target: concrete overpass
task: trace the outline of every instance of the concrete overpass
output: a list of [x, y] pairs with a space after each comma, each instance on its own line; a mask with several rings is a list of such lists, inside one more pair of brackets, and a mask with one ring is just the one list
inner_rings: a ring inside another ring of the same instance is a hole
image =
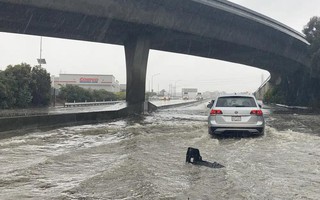
[[223, 60], [252, 66], [268, 70], [275, 77], [301, 69], [309, 66], [310, 61], [307, 55], [308, 44], [303, 35], [281, 23], [253, 11], [224, 0], [54, 0], [0, 0], [0, 31], [81, 40], [122, 45], [125, 47], [127, 76], [127, 101], [134, 112], [141, 111], [144, 101], [146, 72], [149, 50], [152, 49], [186, 54]]

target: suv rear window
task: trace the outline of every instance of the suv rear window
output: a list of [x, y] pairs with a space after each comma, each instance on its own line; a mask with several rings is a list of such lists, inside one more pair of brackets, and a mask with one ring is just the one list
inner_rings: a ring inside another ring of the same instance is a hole
[[225, 97], [219, 97], [217, 102], [216, 107], [256, 107], [256, 104], [254, 98], [250, 97], [236, 96], [227, 96]]

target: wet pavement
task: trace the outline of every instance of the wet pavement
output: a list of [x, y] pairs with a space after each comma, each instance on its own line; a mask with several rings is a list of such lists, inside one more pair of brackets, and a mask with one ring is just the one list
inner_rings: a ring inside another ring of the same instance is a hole
[[[265, 137], [242, 137], [215, 139], [209, 136], [207, 132], [207, 115], [209, 111], [206, 107], [206, 102], [191, 105], [161, 110], [146, 116], [113, 121], [95, 125], [87, 125], [63, 128], [47, 131], [35, 131], [22, 135], [0, 140], [0, 199], [184, 199], [301, 199], [320, 199], [320, 115], [310, 114], [282, 113], [272, 109], [268, 116]], [[188, 146], [200, 149], [202, 158], [208, 162], [222, 164], [223, 168], [214, 168], [206, 166], [199, 166], [185, 163], [185, 157]]]

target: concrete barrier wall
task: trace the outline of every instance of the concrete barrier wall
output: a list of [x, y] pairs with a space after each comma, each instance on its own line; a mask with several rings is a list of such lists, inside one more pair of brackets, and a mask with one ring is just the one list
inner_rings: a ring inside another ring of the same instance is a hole
[[[128, 116], [128, 112], [127, 108], [114, 111], [100, 111], [96, 112], [74, 113], [70, 113], [49, 115], [29, 116], [14, 117], [4, 118], [0, 118], [0, 138], [9, 136], [18, 135], [22, 131], [29, 130], [33, 130], [45, 128], [52, 128], [69, 126], [85, 124], [92, 124]], [[186, 102], [178, 104], [167, 105], [158, 107], [150, 102], [148, 103], [149, 111], [150, 112], [160, 109], [174, 107], [196, 103], [196, 101], [192, 102]], [[15, 132], [13, 133], [7, 133], [9, 132]]]
[[84, 113], [58, 114], [54, 115], [29, 116], [23, 117], [4, 118], [0, 118], [0, 132], [16, 130], [36, 129], [44, 127], [52, 127], [77, 125], [78, 124], [96, 123], [112, 119], [115, 119], [124, 116], [125, 109], [121, 109], [123, 110], [113, 111], [90, 112]]

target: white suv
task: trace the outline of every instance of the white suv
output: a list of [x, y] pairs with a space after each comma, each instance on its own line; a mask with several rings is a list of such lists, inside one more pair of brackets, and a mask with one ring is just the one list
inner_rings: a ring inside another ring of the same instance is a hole
[[208, 130], [209, 134], [214, 135], [220, 135], [224, 133], [230, 133], [237, 132], [264, 135], [265, 122], [264, 118], [263, 113], [254, 96], [252, 95], [247, 95], [235, 94], [233, 95], [223, 95], [219, 96], [216, 100], [211, 102], [208, 106], [211, 110], [208, 119]]

